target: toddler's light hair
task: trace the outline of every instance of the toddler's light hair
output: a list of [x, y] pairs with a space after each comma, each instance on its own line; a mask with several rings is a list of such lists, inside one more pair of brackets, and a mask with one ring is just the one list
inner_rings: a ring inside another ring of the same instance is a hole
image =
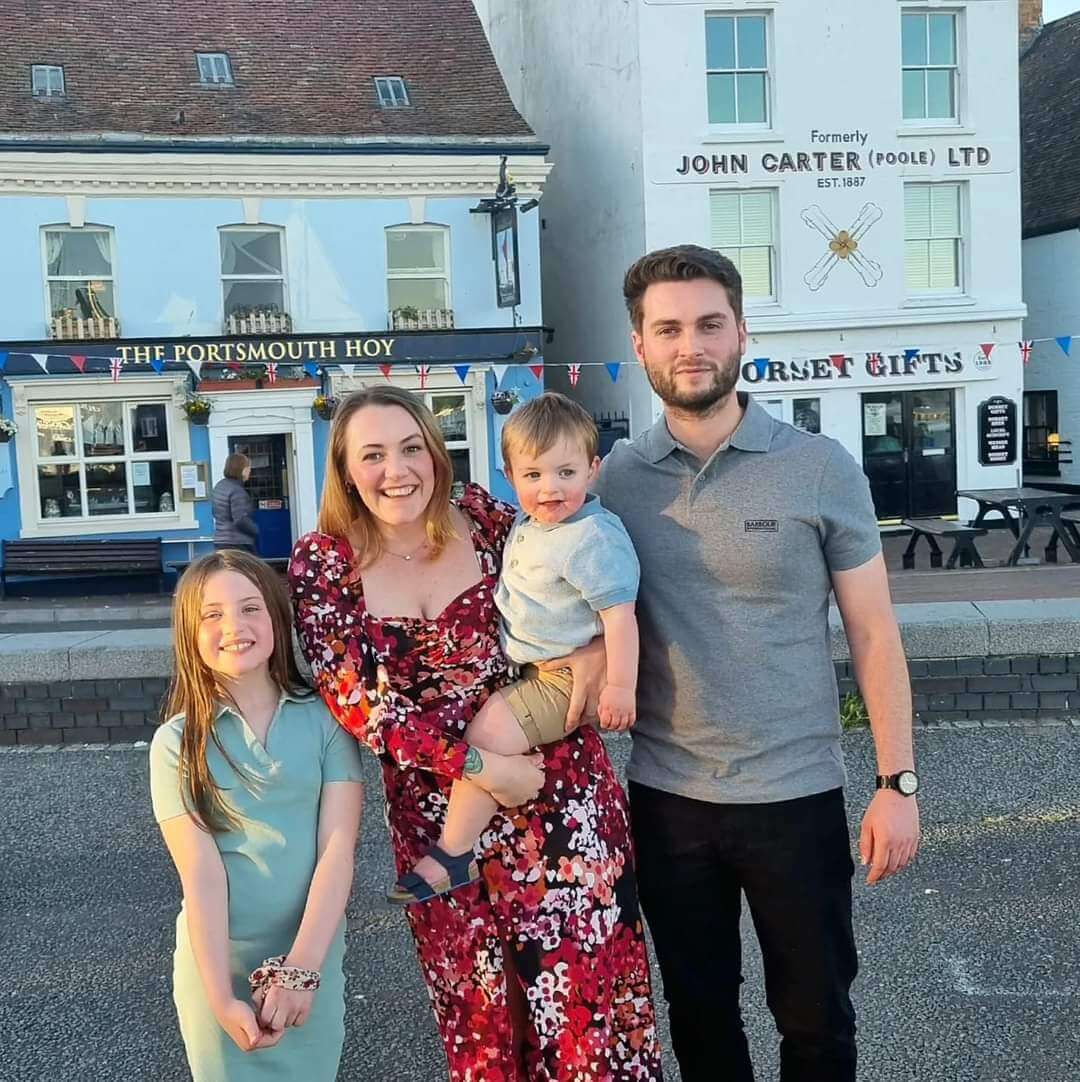
[[543, 454], [562, 438], [578, 442], [590, 463], [598, 455], [599, 435], [596, 423], [590, 414], [578, 403], [561, 393], [549, 391], [542, 394], [513, 412], [504, 425], [501, 438], [501, 449], [504, 463], [509, 472], [513, 468], [513, 455], [523, 453], [536, 457]]

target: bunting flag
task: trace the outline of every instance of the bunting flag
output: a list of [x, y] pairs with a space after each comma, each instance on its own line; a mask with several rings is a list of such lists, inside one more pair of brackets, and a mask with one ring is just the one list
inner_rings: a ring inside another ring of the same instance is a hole
[[392, 372], [392, 365], [388, 363], [384, 363], [377, 366], [386, 379], [389, 380]]
[[1057, 343], [1067, 357], [1070, 355], [1072, 340], [1072, 336], [1061, 336], [1056, 338]]
[[416, 366], [419, 377], [419, 385], [420, 389], [426, 389], [427, 385], [430, 366], [426, 364]]
[[33, 359], [40, 367], [43, 373], [48, 374], [48, 369], [47, 364], [48, 358], [47, 354], [36, 354], [30, 354]]
[[990, 361], [992, 353], [994, 349], [994, 343], [984, 343], [980, 344], [980, 348], [986, 360]]
[[87, 360], [87, 356], [73, 355], [70, 359], [75, 368], [81, 373], [84, 372]]
[[112, 382], [117, 384], [120, 380], [121, 372], [124, 363], [122, 359], [118, 358], [110, 358], [110, 373]]
[[498, 390], [510, 366], [506, 364], [496, 364], [491, 367], [495, 378], [495, 389]]
[[308, 376], [312, 378], [317, 378], [319, 373], [319, 369], [317, 364], [313, 362], [305, 362], [303, 367]]
[[904, 356], [905, 362], [909, 362], [916, 358], [920, 355], [920, 350], [917, 348], [908, 348], [904, 350]]
[[768, 369], [769, 359], [767, 358], [754, 358], [753, 363], [759, 379], [764, 377]]
[[454, 365], [454, 369], [462, 384], [466, 384], [471, 365], [468, 364]]
[[577, 385], [580, 375], [581, 366], [580, 363], [570, 363], [568, 367], [569, 382], [572, 387]]
[[617, 382], [621, 366], [621, 362], [611, 362], [605, 363], [605, 367], [613, 383]]
[[269, 362], [266, 366], [266, 370], [267, 380], [270, 385], [277, 383], [278, 362]]
[[842, 374], [844, 370], [846, 359], [847, 359], [845, 354], [833, 354], [829, 356], [830, 362], [838, 372]]
[[1018, 342], [1019, 348], [1023, 364], [1026, 366], [1030, 361], [1033, 343], [1029, 340]]
[[152, 359], [150, 363], [154, 371], [158, 374], [164, 373], [165, 368], [165, 361], [158, 359]]
[[527, 366], [538, 382], [542, 382], [544, 371], [544, 365], [541, 364]]
[[203, 361], [198, 361], [188, 360], [187, 363], [191, 369], [197, 381], [201, 378], [201, 372], [203, 365]]
[[9, 354], [6, 352], [0, 352], [0, 371], [3, 371], [5, 369], [7, 361]]
[[881, 371], [883, 364], [883, 358], [880, 352], [867, 353], [867, 365], [869, 373], [873, 376], [877, 376]]
[[339, 365], [340, 368], [345, 375], [351, 377], [355, 374], [356, 364], [354, 363], [344, 363]]

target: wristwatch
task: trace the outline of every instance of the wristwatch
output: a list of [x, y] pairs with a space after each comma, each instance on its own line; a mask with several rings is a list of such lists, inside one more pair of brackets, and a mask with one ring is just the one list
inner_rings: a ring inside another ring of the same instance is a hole
[[904, 796], [912, 796], [919, 790], [919, 780], [917, 774], [912, 770], [904, 770], [895, 774], [889, 775], [877, 775], [876, 780], [876, 789], [892, 789]]

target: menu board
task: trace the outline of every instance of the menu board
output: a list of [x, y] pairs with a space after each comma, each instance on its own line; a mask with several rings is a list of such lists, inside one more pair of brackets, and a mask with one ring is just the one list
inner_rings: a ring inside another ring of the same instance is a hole
[[1014, 401], [1002, 396], [994, 396], [981, 403], [978, 408], [979, 460], [983, 466], [1007, 465], [1015, 462], [1017, 450], [1017, 406]]

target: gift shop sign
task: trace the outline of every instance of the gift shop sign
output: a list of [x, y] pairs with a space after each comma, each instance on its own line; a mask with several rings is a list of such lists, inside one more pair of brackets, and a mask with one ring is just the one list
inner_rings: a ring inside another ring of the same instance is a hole
[[812, 385], [829, 384], [864, 386], [902, 381], [910, 382], [931, 380], [954, 382], [958, 380], [990, 379], [995, 377], [995, 372], [982, 355], [966, 359], [961, 350], [933, 352], [910, 349], [897, 352], [868, 352], [837, 354], [819, 357], [783, 359], [773, 358], [744, 358], [741, 368], [741, 380], [746, 384], [779, 388], [789, 385], [808, 384]]
[[1001, 396], [994, 396], [978, 405], [979, 461], [983, 466], [1006, 465], [1015, 463], [1017, 446], [1017, 402]]

